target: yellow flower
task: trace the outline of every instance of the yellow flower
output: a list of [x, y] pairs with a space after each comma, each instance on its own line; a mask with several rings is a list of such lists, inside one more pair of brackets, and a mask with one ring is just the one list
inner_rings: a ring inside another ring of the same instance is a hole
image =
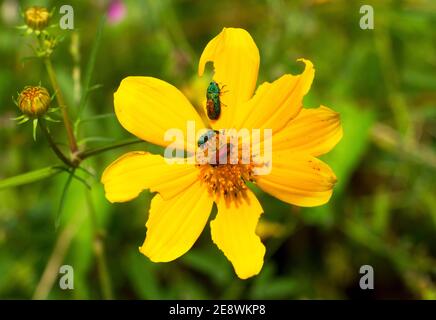
[[[214, 66], [214, 81], [226, 88], [220, 97], [222, 104], [221, 115], [218, 120], [205, 123], [188, 100], [178, 89], [166, 82], [152, 77], [126, 77], [114, 95], [115, 113], [122, 126], [131, 133], [142, 139], [166, 148], [171, 142], [163, 139], [167, 129], [178, 128], [187, 133], [187, 121], [194, 121], [197, 129], [212, 128], [216, 130], [231, 128], [238, 130], [242, 128], [272, 129], [273, 151], [272, 171], [266, 175], [253, 175], [254, 164], [168, 164], [162, 156], [143, 152], [129, 152], [107, 167], [102, 177], [107, 199], [112, 202], [123, 202], [135, 199], [145, 188], [157, 193], [151, 203], [145, 240], [139, 251], [155, 262], [168, 262], [180, 257], [192, 247], [207, 223], [213, 204], [217, 205], [217, 215], [210, 223], [212, 240], [232, 263], [236, 273], [240, 278], [245, 279], [259, 273], [263, 264], [265, 248], [256, 232], [256, 227], [263, 210], [255, 195], [245, 184], [248, 178], [265, 191], [285, 202], [300, 206], [316, 206], [326, 203], [330, 199], [336, 178], [329, 166], [315, 157], [324, 154], [333, 148], [342, 137], [342, 129], [339, 114], [324, 106], [314, 109], [302, 109], [303, 96], [309, 91], [314, 75], [314, 68], [310, 61], [302, 59], [306, 66], [301, 75], [285, 75], [273, 82], [262, 84], [253, 96], [256, 85], [260, 59], [258, 49], [247, 30], [233, 28], [224, 28], [221, 33], [209, 42], [201, 56], [199, 64], [199, 75], [203, 75], [205, 64], [210, 61]], [[184, 137], [184, 146], [187, 151], [196, 149], [190, 140]]]

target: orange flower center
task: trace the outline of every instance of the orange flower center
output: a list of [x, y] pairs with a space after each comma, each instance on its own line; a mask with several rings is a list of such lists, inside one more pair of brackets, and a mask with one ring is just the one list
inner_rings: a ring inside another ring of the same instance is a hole
[[228, 199], [238, 198], [244, 195], [246, 188], [247, 190], [246, 181], [254, 181], [252, 174], [253, 165], [239, 164], [235, 164], [211, 165], [207, 164], [205, 165], [200, 165], [200, 180], [207, 188], [210, 193], [219, 196], [223, 196]]
[[[238, 151], [237, 163], [231, 161], [231, 144], [224, 145], [217, 139], [216, 145], [217, 143], [216, 151], [205, 150], [205, 156], [208, 161], [204, 164], [197, 164], [200, 171], [199, 178], [202, 184], [208, 189], [209, 193], [216, 195], [218, 197], [222, 196], [227, 200], [237, 200], [244, 196], [247, 189], [246, 182], [253, 182], [254, 180], [253, 169], [262, 165], [254, 163], [251, 157], [250, 159], [250, 163], [243, 163], [240, 148]], [[223, 145], [227, 147], [223, 149]], [[214, 162], [209, 161], [214, 159]]]

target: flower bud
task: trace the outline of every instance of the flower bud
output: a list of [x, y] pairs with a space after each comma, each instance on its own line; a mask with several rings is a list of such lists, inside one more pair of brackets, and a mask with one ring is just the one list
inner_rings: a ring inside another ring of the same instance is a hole
[[24, 19], [27, 26], [31, 29], [37, 31], [41, 31], [47, 27], [49, 23], [49, 20], [51, 15], [47, 8], [43, 7], [41, 7], [34, 6], [26, 9], [24, 13]]
[[26, 115], [32, 118], [36, 118], [41, 116], [46, 113], [49, 107], [51, 100], [49, 93], [44, 87], [36, 86], [37, 87], [28, 86], [23, 89], [23, 91], [19, 94], [17, 104], [20, 110]]

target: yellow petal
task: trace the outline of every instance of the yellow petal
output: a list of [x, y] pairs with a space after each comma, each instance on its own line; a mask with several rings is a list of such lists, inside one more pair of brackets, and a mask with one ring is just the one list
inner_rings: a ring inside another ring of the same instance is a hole
[[294, 152], [310, 154], [314, 156], [318, 156], [328, 152], [341, 140], [343, 133], [339, 113], [335, 112], [327, 107], [322, 106], [315, 109], [309, 109], [303, 108], [296, 118], [290, 122], [287, 126], [277, 133], [272, 136], [274, 151], [290, 149]]
[[139, 251], [154, 262], [167, 262], [178, 258], [189, 250], [202, 232], [212, 209], [213, 201], [206, 188], [202, 187], [198, 181], [192, 185], [179, 195], [169, 200], [163, 200], [159, 194], [154, 197], [151, 203], [150, 214], [146, 224], [147, 230], [146, 237], [143, 245]]
[[227, 203], [222, 198], [217, 202], [218, 212], [216, 217], [211, 223], [211, 232], [213, 241], [231, 262], [239, 278], [246, 279], [259, 273], [262, 267], [265, 252], [265, 248], [259, 237], [255, 232], [259, 218], [263, 210], [255, 195], [249, 189], [247, 192], [247, 198], [237, 205], [233, 202]]
[[[208, 43], [201, 56], [199, 63], [199, 68], [198, 72], [201, 77], [204, 72], [205, 64], [210, 61], [214, 63], [214, 69], [215, 73], [213, 78], [220, 86], [224, 86], [220, 99], [222, 103], [220, 119], [212, 123], [214, 128], [230, 128], [232, 118], [235, 110], [238, 106], [247, 101], [252, 97], [256, 85], [260, 60], [259, 52], [257, 47], [249, 33], [243, 29], [235, 28], [224, 28], [221, 33], [214, 38]], [[204, 92], [206, 93], [206, 87]]]
[[291, 120], [296, 117], [302, 108], [303, 98], [309, 90], [313, 80], [315, 71], [312, 63], [308, 60], [298, 59], [305, 63], [305, 69], [301, 75], [285, 75], [271, 83], [266, 82], [261, 85], [252, 99], [237, 108], [232, 128], [233, 127], [238, 129], [242, 128], [273, 129], [273, 134], [285, 126]]
[[258, 186], [268, 193], [285, 202], [304, 207], [310, 207], [324, 204], [329, 201], [332, 194], [332, 190], [336, 180], [336, 176], [329, 166], [320, 160], [307, 154], [300, 154], [287, 151], [273, 152], [272, 167], [270, 174], [257, 176], [256, 179]]
[[168, 164], [162, 156], [139, 151], [128, 153], [120, 157], [107, 167], [103, 173], [101, 180], [104, 185], [106, 197], [110, 202], [123, 202], [131, 200], [135, 198], [145, 189], [150, 189], [152, 192], [157, 191], [166, 199], [171, 198], [178, 194], [197, 180], [198, 176], [198, 169], [193, 164]]
[[[162, 146], [167, 146], [173, 141], [165, 141], [164, 136], [168, 129], [181, 129], [184, 135], [184, 149], [194, 150], [195, 146], [195, 140], [187, 146], [187, 121], [194, 121], [196, 130], [204, 128], [204, 125], [200, 117], [188, 100], [179, 90], [167, 82], [151, 77], [128, 77], [123, 79], [118, 89], [114, 95], [115, 112], [118, 119], [122, 126], [131, 133], [143, 140]], [[183, 146], [178, 145], [178, 148], [183, 148]]]

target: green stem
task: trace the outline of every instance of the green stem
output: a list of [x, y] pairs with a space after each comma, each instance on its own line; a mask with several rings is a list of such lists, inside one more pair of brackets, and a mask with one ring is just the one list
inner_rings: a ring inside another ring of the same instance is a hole
[[64, 154], [57, 146], [55, 142], [53, 140], [47, 128], [43, 119], [39, 120], [40, 127], [50, 146], [59, 159], [69, 167], [75, 167], [75, 166]]
[[97, 218], [92, 199], [89, 189], [86, 194], [89, 210], [90, 217], [94, 238], [94, 251], [96, 256], [99, 279], [102, 292], [103, 298], [107, 300], [113, 299], [112, 287], [108, 270], [105, 252], [105, 248], [103, 238], [103, 233], [99, 230], [98, 225]]
[[84, 151], [79, 153], [78, 153], [77, 157], [83, 160], [89, 157], [111, 150], [126, 146], [145, 142], [142, 140], [131, 140], [127, 141], [121, 142], [115, 144], [103, 147], [87, 150]]
[[74, 178], [75, 172], [75, 168], [74, 168], [69, 171], [69, 175], [62, 191], [61, 198], [59, 203], [58, 210], [55, 217], [55, 230], [58, 230], [60, 223], [61, 214], [64, 206], [64, 204], [68, 191], [69, 188], [73, 178]]
[[67, 108], [64, 97], [61, 90], [51, 61], [49, 57], [44, 58], [44, 63], [46, 67], [53, 88], [55, 92], [56, 98], [62, 113], [63, 120], [67, 134], [68, 139], [71, 152], [73, 155], [77, 153], [78, 149], [72, 126], [70, 119], [68, 115]]

